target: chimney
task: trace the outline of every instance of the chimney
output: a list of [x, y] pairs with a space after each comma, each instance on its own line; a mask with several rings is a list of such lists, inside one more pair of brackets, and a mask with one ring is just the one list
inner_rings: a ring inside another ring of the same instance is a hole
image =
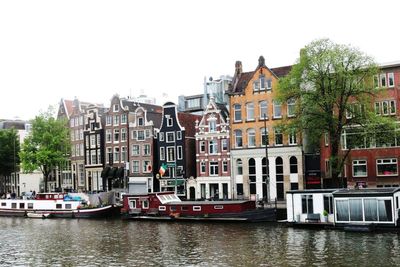
[[242, 73], [242, 62], [240, 61], [236, 61], [235, 66], [235, 75], [238, 76]]
[[265, 60], [263, 56], [260, 56], [258, 60], [259, 61], [258, 66], [258, 68], [265, 66]]

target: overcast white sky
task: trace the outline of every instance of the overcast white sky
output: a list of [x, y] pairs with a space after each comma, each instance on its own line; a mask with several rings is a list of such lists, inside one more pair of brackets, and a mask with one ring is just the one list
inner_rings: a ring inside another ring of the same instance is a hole
[[70, 99], [76, 97], [82, 101], [103, 103], [108, 107], [111, 97], [116, 93], [122, 96], [137, 96], [142, 93], [155, 97], [168, 93], [168, 100], [177, 103], [177, 96], [182, 94], [189, 95], [202, 93], [204, 76], [233, 75], [235, 60], [242, 60], [244, 72], [256, 69], [259, 55], [264, 55], [267, 67], [277, 67], [293, 64], [299, 56], [299, 50], [314, 39], [329, 38], [338, 43], [350, 44], [372, 56], [380, 63], [400, 60], [399, 35], [400, 1], [393, 0], [367, 1], [320, 1], [293, 0], [265, 1], [204, 0], [194, 1], [161, 0], [157, 1], [70, 1], [35, 1], [1, 0], [0, 5], [0, 118], [13, 119], [17, 117], [29, 120], [50, 105], [57, 106], [61, 98]]

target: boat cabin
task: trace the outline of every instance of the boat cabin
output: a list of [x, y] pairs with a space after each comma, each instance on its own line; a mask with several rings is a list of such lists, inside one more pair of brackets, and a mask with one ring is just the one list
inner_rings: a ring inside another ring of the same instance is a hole
[[338, 189], [309, 189], [307, 190], [293, 190], [287, 191], [286, 195], [287, 211], [287, 221], [290, 222], [304, 223], [307, 222], [333, 222], [333, 198], [332, 193]]

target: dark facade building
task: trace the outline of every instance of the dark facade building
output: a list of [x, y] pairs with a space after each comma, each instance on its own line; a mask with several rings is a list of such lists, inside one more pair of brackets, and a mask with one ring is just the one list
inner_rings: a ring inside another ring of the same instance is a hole
[[195, 121], [201, 119], [200, 116], [184, 113], [178, 113], [176, 104], [168, 101], [163, 107], [162, 119], [160, 129], [157, 135], [156, 148], [158, 152], [158, 156], [154, 166], [159, 172], [154, 184], [156, 191], [176, 191], [179, 196], [186, 197], [186, 179], [190, 177], [196, 177], [195, 150]]

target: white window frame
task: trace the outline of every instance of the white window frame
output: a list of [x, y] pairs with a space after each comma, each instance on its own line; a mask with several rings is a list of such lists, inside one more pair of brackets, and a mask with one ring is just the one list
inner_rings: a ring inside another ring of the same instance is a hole
[[290, 145], [297, 145], [297, 134], [295, 130], [292, 130], [288, 135], [289, 146]]
[[246, 121], [254, 121], [255, 119], [254, 104], [253, 102], [249, 102], [247, 103], [246, 104]]
[[[175, 162], [176, 158], [176, 154], [175, 147], [173, 146], [169, 146], [171, 147], [166, 147], [166, 154], [167, 162]], [[173, 152], [173, 158], [170, 158], [170, 155], [169, 151], [172, 150]]]
[[[234, 117], [234, 122], [241, 122], [242, 120], [242, 116], [241, 105], [239, 104], [235, 104], [233, 105], [234, 111], [233, 113]], [[236, 118], [237, 116], [235, 115], [239, 114], [240, 115], [238, 119]]]
[[[278, 119], [282, 118], [282, 104], [275, 100], [273, 102], [273, 118]], [[279, 115], [277, 114], [278, 112], [276, 111], [279, 111]]]
[[[376, 172], [377, 176], [383, 177], [390, 176], [397, 176], [398, 174], [398, 162], [397, 158], [384, 158], [380, 159], [376, 159]], [[395, 164], [396, 166], [396, 173], [388, 174], [379, 174], [378, 171], [378, 165], [389, 165], [391, 164]]]
[[167, 117], [167, 125], [168, 127], [172, 127], [173, 125], [173, 119], [171, 117]]
[[176, 134], [176, 138], [177, 140], [181, 140], [182, 138], [182, 132], [181, 131], [177, 131]]
[[183, 151], [182, 146], [177, 146], [177, 159], [179, 160], [183, 159]]
[[[143, 148], [142, 155], [146, 156], [150, 156], [151, 154], [151, 145], [149, 144], [143, 144], [142, 147]], [[147, 152], [146, 154], [146, 150], [148, 150]]]
[[209, 150], [208, 151], [210, 155], [218, 154], [218, 141], [216, 140], [210, 140], [209, 143], [209, 147], [208, 145]]
[[294, 99], [289, 99], [287, 102], [287, 116], [290, 117], [295, 117], [295, 107], [296, 103]]
[[160, 147], [160, 160], [164, 161], [165, 159], [165, 147]]
[[209, 175], [212, 176], [218, 176], [219, 174], [219, 162], [217, 161], [210, 161], [209, 164]]
[[113, 112], [118, 112], [119, 110], [119, 105], [118, 104], [114, 104], [113, 107]]
[[228, 172], [228, 168], [229, 164], [228, 166], [228, 161], [224, 160], [223, 162], [222, 160], [222, 171], [223, 173], [227, 173]]
[[[234, 130], [235, 144], [235, 148], [242, 148], [243, 146], [243, 131], [239, 129], [235, 129], [237, 130]], [[237, 140], [238, 142], [238, 137], [237, 133], [240, 133], [241, 144], [239, 147]]]
[[[132, 173], [140, 173], [140, 161], [136, 160], [133, 160], [132, 163]], [[137, 166], [136, 165], [135, 167], [135, 163], [137, 163]], [[135, 168], [137, 167], [137, 170]]]
[[[357, 160], [353, 160], [352, 163], [352, 173], [353, 177], [367, 177], [368, 175], [368, 169], [367, 160], [364, 160], [361, 159]], [[365, 166], [365, 174], [360, 175], [356, 175], [354, 167], [358, 167], [356, 166]]]
[[392, 72], [388, 73], [387, 74], [388, 77], [387, 78], [388, 87], [391, 88], [395, 86], [394, 77], [394, 73]]
[[134, 156], [140, 156], [140, 145], [134, 144], [132, 146], [132, 151], [131, 155]]
[[221, 139], [221, 151], [227, 151], [228, 149], [228, 139], [224, 138], [225, 139]]
[[206, 174], [206, 162], [205, 161], [201, 161], [200, 164], [200, 173], [204, 174], [205, 172]]
[[206, 151], [206, 142], [204, 141], [200, 141], [199, 144], [199, 149], [200, 153], [205, 153]]
[[[281, 129], [275, 128], [274, 129], [274, 140], [275, 146], [283, 146], [283, 134]], [[277, 141], [277, 136], [280, 135], [281, 137], [281, 143], [278, 144]]]
[[166, 132], [166, 141], [167, 143], [171, 143], [175, 142], [175, 132]]
[[392, 115], [396, 115], [396, 100], [389, 100], [389, 114]]
[[379, 77], [379, 82], [380, 86], [384, 88], [387, 87], [387, 82], [386, 73], [381, 73]]
[[[259, 115], [260, 113], [259, 119], [262, 120], [264, 119], [264, 113], [265, 115], [265, 119], [268, 119], [268, 101], [264, 100], [265, 101], [260, 101], [259, 104]], [[265, 107], [264, 105], [265, 103]]]
[[248, 129], [247, 130], [247, 146], [250, 147], [256, 147], [256, 133], [254, 128], [250, 128]]
[[151, 161], [149, 160], [143, 160], [142, 163], [142, 172], [145, 173], [150, 173], [151, 171], [151, 169], [149, 170], [146, 168], [149, 166], [151, 167]]

